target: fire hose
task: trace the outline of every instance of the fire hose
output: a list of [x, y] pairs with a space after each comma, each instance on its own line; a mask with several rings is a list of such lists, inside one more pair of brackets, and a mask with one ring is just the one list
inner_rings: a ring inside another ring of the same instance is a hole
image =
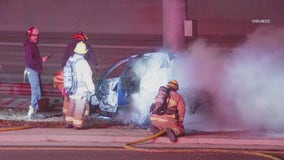
[[[193, 149], [195, 148], [189, 149], [163, 149], [143, 148], [139, 148], [132, 146], [139, 143], [145, 142], [152, 139], [156, 138], [166, 133], [166, 132], [164, 129], [162, 130], [156, 134], [153, 135], [142, 139], [131, 142], [126, 143], [124, 146], [125, 149], [137, 151], [148, 152], [188, 152], [186, 153], [191, 152], [193, 153], [198, 152], [204, 152], [227, 153], [242, 154], [255, 156], [262, 157], [272, 160], [282, 160], [279, 158], [274, 156], [269, 154], [269, 153], [254, 151], [233, 150], [225, 149]], [[32, 126], [28, 125], [26, 126], [15, 127], [9, 128], [0, 128], [0, 132], [20, 130], [33, 128]], [[54, 127], [58, 127], [58, 125], [54, 125], [56, 126], [51, 126]]]
[[[242, 154], [246, 155], [250, 155], [254, 156], [263, 157], [272, 160], [282, 160], [279, 158], [264, 152], [254, 151], [235, 150], [225, 149], [204, 149], [200, 148], [182, 149], [164, 149], [158, 148], [160, 149], [148, 148], [142, 148], [134, 147], [133, 145], [148, 141], [152, 139], [154, 139], [166, 133], [166, 130], [164, 129], [159, 132], [151, 136], [138, 140], [131, 142], [126, 143], [123, 147], [128, 150], [138, 151], [147, 152], [188, 152], [186, 153], [191, 152], [193, 153], [198, 152], [204, 152], [227, 153]], [[21, 130], [35, 128], [30, 125], [25, 125], [25, 126], [6, 128], [0, 128], [0, 132], [9, 131]], [[59, 125], [54, 125], [49, 127], [57, 128], [61, 128], [63, 126]]]
[[[31, 125], [24, 125], [26, 126], [11, 127], [4, 128], [0, 128], [0, 132], [13, 131], [22, 130], [35, 128], [37, 128]], [[51, 125], [47, 127], [49, 128], [63, 128], [65, 127], [59, 124], [54, 124], [56, 125]]]
[[21, 130], [33, 128], [32, 126], [28, 125], [24, 126], [15, 127], [5, 128], [0, 128], [0, 132], [9, 131]]
[[225, 149], [204, 149], [200, 148], [184, 149], [164, 149], [158, 148], [160, 149], [148, 148], [142, 148], [134, 147], [133, 145], [148, 141], [149, 140], [156, 138], [166, 133], [166, 130], [164, 129], [159, 132], [151, 136], [138, 140], [131, 142], [126, 143], [123, 147], [128, 150], [140, 151], [145, 152], [185, 152], [189, 153], [188, 152], [196, 153], [194, 152], [206, 152], [225, 153], [230, 153], [239, 154], [250, 155], [254, 156], [263, 157], [272, 160], [282, 160], [279, 158], [274, 156], [269, 154], [269, 153], [254, 151], [235, 150]]
[[142, 148], [137, 148], [132, 146], [132, 145], [144, 142], [158, 137], [161, 135], [165, 134], [166, 132], [166, 130], [164, 129], [159, 132], [151, 136], [147, 137], [146, 138], [131, 142], [125, 144], [124, 147], [126, 149], [141, 151], [147, 151], [150, 149]]

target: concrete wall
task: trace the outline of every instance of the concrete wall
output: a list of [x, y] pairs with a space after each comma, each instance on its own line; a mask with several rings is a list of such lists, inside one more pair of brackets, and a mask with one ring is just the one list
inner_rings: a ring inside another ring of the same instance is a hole
[[[25, 33], [28, 28], [33, 25], [37, 26], [41, 30], [40, 49], [42, 55], [48, 55], [51, 50], [55, 53], [48, 63], [44, 64], [44, 72], [42, 76], [44, 83], [52, 82], [52, 76], [60, 67], [60, 61], [65, 48], [66, 43], [70, 42], [73, 33], [79, 30], [85, 31], [89, 37], [89, 41], [94, 47], [101, 69], [99, 76], [110, 66], [120, 59], [135, 54], [148, 52], [156, 50], [157, 46], [162, 46], [162, 21], [163, 17], [162, 6], [162, 0], [0, 0], [0, 57], [0, 66], [0, 80], [21, 82], [24, 65], [24, 61], [22, 55], [22, 43], [25, 39]], [[284, 22], [284, 0], [185, 0], [187, 3], [187, 18], [197, 20], [197, 34], [200, 36], [206, 36], [210, 35], [218, 41], [229, 43], [236, 43], [230, 35], [244, 35], [251, 32], [257, 27], [263, 25], [276, 25], [283, 26]], [[266, 23], [253, 22], [253, 20], [262, 20], [270, 20]], [[224, 38], [224, 35], [229, 37]]]
[[197, 21], [197, 35], [243, 35], [254, 31], [259, 26], [267, 25], [284, 26], [284, 10], [283, 8], [284, 4], [284, 0], [187, 0], [188, 7], [188, 19], [192, 19]]
[[[30, 26], [35, 25], [42, 31], [47, 32], [73, 32], [78, 30], [82, 30], [88, 33], [133, 34], [162, 34], [162, 0], [0, 0], [0, 31], [26, 31]], [[252, 32], [255, 28], [261, 25], [284, 25], [284, 12], [283, 8], [284, 4], [284, 0], [187, 0], [188, 12], [187, 10], [188, 19], [193, 19], [197, 21], [197, 31], [198, 35], [241, 35]], [[259, 22], [253, 20], [265, 20], [265, 22]]]
[[72, 32], [82, 30], [88, 33], [107, 33], [130, 34], [161, 34], [161, 19], [162, 13], [161, 8], [162, 0], [0, 0], [0, 17], [1, 21], [0, 26], [0, 31], [26, 31], [31, 26], [37, 26], [41, 31], [48, 32]]

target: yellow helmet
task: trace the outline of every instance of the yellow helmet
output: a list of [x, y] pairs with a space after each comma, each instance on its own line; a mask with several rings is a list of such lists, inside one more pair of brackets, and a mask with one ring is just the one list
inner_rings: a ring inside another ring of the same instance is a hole
[[175, 80], [170, 80], [167, 85], [167, 87], [168, 87], [174, 90], [178, 90], [179, 89], [179, 85], [177, 81]]
[[88, 50], [85, 43], [81, 41], [82, 42], [78, 42], [74, 50], [75, 53], [80, 54], [85, 54], [89, 51]]

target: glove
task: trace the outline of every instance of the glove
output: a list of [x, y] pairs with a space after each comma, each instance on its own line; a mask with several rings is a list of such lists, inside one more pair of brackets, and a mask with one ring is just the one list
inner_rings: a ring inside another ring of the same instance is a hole
[[61, 92], [63, 96], [68, 96], [67, 91], [65, 87], [62, 87], [62, 88]]
[[95, 95], [95, 91], [91, 91], [90, 93], [89, 91], [89, 96], [91, 97]]
[[153, 113], [153, 115], [156, 111], [156, 105], [153, 103], [150, 107], [150, 113]]
[[94, 96], [91, 96], [90, 101], [92, 106], [95, 106], [99, 104], [99, 101], [96, 95], [92, 95]]
[[95, 68], [96, 72], [99, 72], [99, 65], [95, 65]]
[[95, 91], [90, 91], [88, 92], [87, 93], [87, 101], [91, 102], [89, 101], [91, 101], [91, 97], [95, 95]]

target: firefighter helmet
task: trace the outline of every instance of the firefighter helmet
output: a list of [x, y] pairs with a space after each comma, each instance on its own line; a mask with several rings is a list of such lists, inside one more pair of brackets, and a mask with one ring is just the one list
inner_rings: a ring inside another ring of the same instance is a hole
[[81, 41], [82, 42], [78, 42], [74, 50], [75, 53], [80, 54], [85, 54], [89, 51], [88, 50], [85, 43]]
[[84, 32], [80, 31], [78, 32], [73, 35], [73, 39], [75, 40], [80, 39], [86, 41], [88, 38]]
[[28, 38], [32, 36], [39, 36], [39, 31], [36, 27], [32, 27], [28, 29], [30, 30], [27, 31], [27, 36]]
[[175, 91], [179, 89], [179, 85], [177, 81], [175, 80], [170, 80], [167, 85], [167, 87], [168, 87], [175, 90]]

